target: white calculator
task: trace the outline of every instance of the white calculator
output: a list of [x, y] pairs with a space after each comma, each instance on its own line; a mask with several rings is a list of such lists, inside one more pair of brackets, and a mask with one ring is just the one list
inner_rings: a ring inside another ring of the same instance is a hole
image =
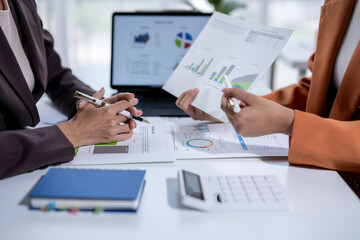
[[275, 175], [252, 175], [218, 176], [203, 176], [184, 170], [180, 170], [178, 174], [179, 185], [180, 187], [181, 203], [186, 206], [205, 211], [249, 211], [288, 210], [289, 206], [284, 189]]

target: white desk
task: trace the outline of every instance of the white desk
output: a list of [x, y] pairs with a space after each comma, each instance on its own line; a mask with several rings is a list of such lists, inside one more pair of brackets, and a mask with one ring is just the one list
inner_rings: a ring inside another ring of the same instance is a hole
[[[129, 169], [138, 168], [147, 170], [146, 177], [147, 183], [140, 208], [137, 213], [103, 213], [98, 215], [91, 213], [81, 212], [75, 216], [65, 212], [53, 212], [45, 213], [29, 210], [19, 203], [39, 179], [47, 170], [40, 170], [0, 181], [1, 198], [0, 203], [0, 239], [6, 240], [17, 239], [108, 239], [242, 239], [359, 239], [360, 202], [357, 198], [341, 179], [336, 172], [321, 170], [315, 170], [292, 167], [288, 167], [286, 161], [263, 161], [259, 159], [241, 159], [237, 160], [184, 160], [169, 164], [127, 165], [118, 165], [106, 166], [102, 168], [123, 169]], [[202, 173], [245, 174], [265, 173], [277, 175], [287, 191], [289, 200], [292, 204], [290, 212], [257, 212], [226, 214], [210, 214], [180, 207], [178, 202], [176, 173], [179, 168], [184, 168]]]
[[[86, 212], [80, 212], [76, 217], [66, 212], [55, 212], [43, 213], [39, 211], [31, 211], [21, 203], [23, 199], [40, 178], [48, 170], [39, 170], [0, 181], [0, 240], [25, 239], [47, 240], [80, 239], [142, 239], [223, 239], [324, 239], [360, 239], [360, 201], [336, 172], [332, 171], [308, 169], [297, 167], [289, 167], [287, 161], [279, 159], [265, 160], [254, 158], [250, 159], [180, 160], [174, 163], [154, 164], [142, 164], [108, 165], [100, 167], [110, 169], [147, 169], [146, 178], [147, 182], [140, 208], [137, 213], [103, 213], [98, 215]], [[180, 206], [178, 201], [177, 170], [183, 168], [201, 173], [228, 174], [275, 174], [285, 186], [291, 206], [290, 211], [282, 212], [249, 212], [229, 214], [211, 214], [185, 208]]]

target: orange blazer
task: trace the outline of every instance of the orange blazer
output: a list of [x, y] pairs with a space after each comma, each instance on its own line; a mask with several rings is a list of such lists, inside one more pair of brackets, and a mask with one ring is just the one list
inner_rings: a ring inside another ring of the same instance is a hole
[[276, 91], [264, 97], [295, 110], [292, 135], [290, 139], [290, 145], [288, 159], [291, 164], [308, 165], [349, 172], [360, 172], [360, 46], [359, 41], [350, 61], [338, 91], [331, 98], [332, 80], [332, 74], [336, 58], [354, 6], [355, 0], [326, 0], [321, 9], [321, 14], [319, 26], [316, 50], [307, 63], [313, 76], [300, 79], [298, 83]]

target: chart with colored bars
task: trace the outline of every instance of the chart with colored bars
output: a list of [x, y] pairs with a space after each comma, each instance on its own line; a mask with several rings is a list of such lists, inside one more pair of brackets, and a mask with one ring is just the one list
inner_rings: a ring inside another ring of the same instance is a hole
[[137, 43], [145, 44], [149, 41], [150, 37], [148, 33], [144, 33], [146, 34], [139, 34], [135, 36], [134, 37], [134, 42]]
[[[222, 83], [225, 81], [225, 75], [229, 76], [230, 79], [233, 87], [236, 87], [246, 91], [250, 88], [251, 84], [255, 81], [259, 74], [249, 74], [241, 76], [233, 77], [234, 75], [230, 76], [230, 75], [234, 70], [237, 66], [230, 64], [231, 65], [227, 66], [218, 67], [219, 71], [213, 71], [209, 76], [208, 74], [208, 79], [215, 82]], [[210, 59], [210, 60], [205, 63], [206, 59], [202, 59], [199, 63], [196, 63], [192, 62], [192, 63], [185, 66], [185, 68], [201, 76], [204, 76], [212, 63], [213, 63], [213, 58]], [[213, 67], [213, 69], [216, 68], [217, 67]]]
[[186, 49], [190, 47], [192, 43], [193, 40], [191, 34], [190, 34], [186, 32], [179, 32], [176, 37], [175, 39], [175, 43], [177, 47]]
[[191, 65], [186, 65], [185, 68], [191, 70], [191, 71], [200, 75], [203, 76], [206, 71], [209, 67], [213, 60], [212, 58], [208, 63], [204, 64], [205, 60], [206, 59], [202, 59], [200, 63], [195, 65], [194, 67], [194, 63], [189, 64]]

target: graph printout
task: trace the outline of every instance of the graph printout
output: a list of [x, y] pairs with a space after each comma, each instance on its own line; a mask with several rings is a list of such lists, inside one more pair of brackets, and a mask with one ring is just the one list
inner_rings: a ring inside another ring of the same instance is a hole
[[170, 126], [170, 129], [173, 140], [173, 146], [169, 145], [169, 152], [176, 156], [177, 159], [198, 158], [243, 157], [255, 157], [264, 156], [268, 157], [275, 156], [288, 156], [289, 139], [288, 136], [281, 134], [275, 134], [258, 137], [243, 137], [237, 133], [230, 123], [219, 123], [213, 124], [201, 123], [187, 125], [175, 124]]
[[233, 86], [251, 92], [257, 82], [271, 65], [285, 45], [292, 34], [291, 30], [266, 26], [252, 23], [216, 12], [215, 12], [210, 19], [198, 37], [163, 87], [163, 89], [178, 97], [185, 91], [189, 89], [196, 88], [200, 90], [198, 95], [192, 104], [196, 107], [225, 122], [229, 122], [220, 107], [221, 98], [222, 94], [221, 89], [225, 87], [224, 82], [224, 76], [227, 75]]

